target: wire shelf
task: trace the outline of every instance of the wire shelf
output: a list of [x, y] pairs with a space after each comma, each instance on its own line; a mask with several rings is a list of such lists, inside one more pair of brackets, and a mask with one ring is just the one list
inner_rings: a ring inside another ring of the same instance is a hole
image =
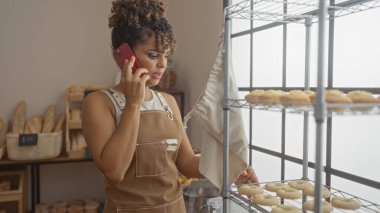
[[[345, 198], [351, 198], [359, 202], [361, 206], [358, 210], [347, 210], [336, 208], [334, 207], [333, 212], [344, 212], [375, 213], [380, 213], [380, 205], [374, 203], [367, 200], [350, 194], [334, 188], [325, 186], [327, 188], [330, 190], [331, 194], [330, 198], [337, 196]], [[238, 192], [238, 186], [234, 185], [236, 186], [232, 186], [228, 189], [230, 193], [230, 199], [242, 207], [250, 212], [271, 212], [272, 207], [268, 206], [262, 206], [252, 203], [248, 197], [244, 195], [240, 195]], [[297, 208], [302, 209], [302, 204], [304, 199], [307, 200], [314, 200], [314, 198], [306, 195], [303, 195], [303, 199], [289, 200], [291, 199], [282, 199], [282, 204], [293, 206]], [[263, 189], [264, 193], [269, 195], [276, 196], [276, 193], [265, 190], [264, 187], [267, 183], [287, 183], [295, 180], [287, 180], [283, 181], [273, 182], [268, 182], [257, 184]], [[309, 181], [313, 183], [313, 181]]]
[[[255, 0], [257, 1], [249, 0], [245, 0], [226, 8], [225, 15], [226, 17], [234, 19], [244, 19], [268, 22], [287, 23], [296, 23], [305, 24], [305, 21], [309, 18], [312, 23], [316, 23], [318, 20], [317, 16], [318, 14], [318, 1], [314, 0]], [[375, 8], [380, 6], [380, 0], [350, 0], [328, 7], [328, 12], [329, 16], [325, 19], [335, 18]]]
[[[328, 117], [337, 115], [340, 116], [365, 115], [380, 115], [380, 103], [366, 103], [344, 104], [336, 104], [326, 103], [327, 110], [326, 115]], [[308, 112], [312, 115], [314, 112], [315, 107], [312, 105], [306, 106], [296, 106], [294, 105], [286, 106], [279, 104], [252, 104], [248, 102], [244, 99], [228, 99], [227, 102], [227, 106], [235, 108], [245, 108], [259, 110], [278, 112], [284, 111], [288, 113], [301, 113]]]

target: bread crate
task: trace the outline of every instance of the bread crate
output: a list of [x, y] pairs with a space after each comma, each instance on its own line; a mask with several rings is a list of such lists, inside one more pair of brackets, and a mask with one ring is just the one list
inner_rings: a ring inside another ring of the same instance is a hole
[[16, 171], [8, 171], [0, 172], [0, 185], [3, 185], [0, 188], [0, 212], [3, 211], [13, 213], [22, 213], [26, 212], [26, 170], [18, 170]]
[[8, 158], [12, 160], [34, 160], [49, 159], [57, 157], [61, 153], [62, 147], [62, 131], [50, 133], [32, 134], [16, 134], [8, 133], [6, 136], [6, 141]]

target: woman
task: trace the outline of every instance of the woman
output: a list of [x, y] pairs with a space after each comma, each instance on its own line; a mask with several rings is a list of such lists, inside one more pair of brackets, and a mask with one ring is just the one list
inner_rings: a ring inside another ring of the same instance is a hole
[[[193, 152], [185, 131], [182, 125], [180, 112], [175, 100], [171, 95], [164, 93], [157, 93], [149, 88], [158, 84], [167, 66], [167, 57], [173, 52], [175, 41], [171, 27], [164, 15], [166, 9], [163, 2], [155, 0], [115, 0], [113, 4], [109, 25], [112, 29], [112, 46], [114, 50], [126, 42], [131, 46], [136, 57], [126, 60], [122, 69], [120, 83], [113, 88], [92, 93], [87, 96], [83, 104], [83, 132], [97, 168], [103, 173], [106, 181], [106, 203], [103, 212], [129, 212], [142, 213], [153, 212], [178, 213], [185, 212], [185, 208], [180, 184], [177, 180], [178, 171], [188, 177], [203, 178], [198, 170], [199, 159]], [[237, 181], [243, 182], [258, 181], [252, 169], [247, 169]], [[132, 72], [132, 68], [137, 59], [141, 67]]]

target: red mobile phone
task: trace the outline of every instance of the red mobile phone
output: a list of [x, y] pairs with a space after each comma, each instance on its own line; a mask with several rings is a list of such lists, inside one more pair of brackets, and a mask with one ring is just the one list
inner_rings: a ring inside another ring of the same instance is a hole
[[116, 61], [121, 70], [122, 70], [126, 59], [130, 60], [132, 56], [135, 56], [135, 62], [132, 68], [132, 72], [133, 74], [136, 69], [140, 68], [140, 65], [133, 51], [129, 45], [128, 43], [124, 43], [112, 52]]

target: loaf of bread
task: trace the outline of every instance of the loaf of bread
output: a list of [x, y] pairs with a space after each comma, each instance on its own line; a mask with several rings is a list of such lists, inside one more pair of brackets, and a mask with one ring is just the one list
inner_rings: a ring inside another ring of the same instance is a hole
[[15, 115], [13, 119], [12, 129], [12, 133], [17, 134], [21, 134], [23, 133], [26, 120], [26, 105], [25, 101], [20, 101], [16, 108]]
[[44, 120], [42, 129], [42, 133], [51, 133], [54, 127], [54, 121], [56, 110], [56, 108], [54, 104], [51, 104], [46, 111], [45, 115], [44, 116]]
[[32, 134], [30, 133], [36, 134], [41, 133], [42, 129], [43, 119], [41, 116], [33, 116], [32, 118], [27, 120], [26, 123], [24, 130], [24, 133], [27, 134]]
[[62, 114], [59, 118], [55, 125], [54, 130], [54, 132], [58, 132], [63, 130], [64, 120], [65, 122], [65, 116], [66, 118], [65, 114]]

